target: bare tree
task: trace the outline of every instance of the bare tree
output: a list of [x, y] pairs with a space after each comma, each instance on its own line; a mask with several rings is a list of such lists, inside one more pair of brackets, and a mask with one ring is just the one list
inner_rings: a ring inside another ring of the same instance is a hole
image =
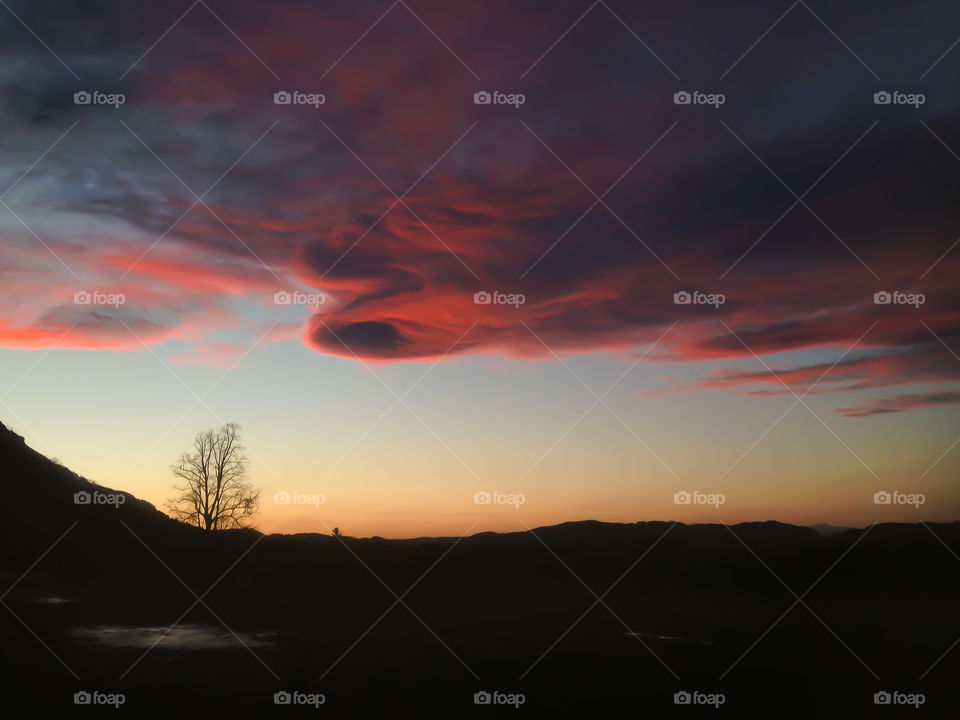
[[252, 486], [246, 476], [248, 461], [240, 441], [240, 425], [229, 422], [217, 431], [211, 429], [199, 432], [195, 438], [193, 451], [183, 453], [171, 470], [180, 483], [174, 486], [178, 494], [167, 502], [167, 509], [174, 518], [208, 531], [241, 527], [245, 519], [254, 515], [258, 510], [260, 491]]

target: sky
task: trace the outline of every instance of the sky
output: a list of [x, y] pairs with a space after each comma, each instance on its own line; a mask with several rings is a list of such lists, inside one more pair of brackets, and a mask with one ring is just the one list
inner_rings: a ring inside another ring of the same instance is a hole
[[260, 530], [398, 537], [516, 530], [572, 520], [722, 522], [761, 520], [863, 526], [876, 521], [956, 520], [960, 514], [960, 286], [960, 93], [960, 12], [948, 2], [822, 3], [472, 2], [222, 2], [132, 3], [58, 0], [0, 7], [0, 379], [0, 418], [36, 448], [84, 476], [162, 506], [175, 482], [169, 467], [202, 428], [241, 424], [253, 484], [262, 489]]

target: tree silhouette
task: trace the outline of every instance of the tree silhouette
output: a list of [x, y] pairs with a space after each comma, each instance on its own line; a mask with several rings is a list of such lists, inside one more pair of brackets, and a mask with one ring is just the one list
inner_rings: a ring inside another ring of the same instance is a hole
[[248, 461], [240, 441], [240, 425], [228, 422], [218, 431], [211, 429], [198, 432], [195, 438], [193, 452], [184, 452], [170, 470], [181, 482], [173, 487], [179, 494], [167, 501], [166, 506], [172, 517], [208, 531], [242, 527], [244, 520], [254, 515], [258, 510], [260, 491], [252, 486], [246, 476]]

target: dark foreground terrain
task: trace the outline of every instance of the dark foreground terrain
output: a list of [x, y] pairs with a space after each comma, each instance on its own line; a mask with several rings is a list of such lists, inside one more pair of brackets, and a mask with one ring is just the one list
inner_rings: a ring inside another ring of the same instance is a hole
[[[2, 704], [19, 718], [30, 706], [118, 714], [104, 703], [124, 694], [119, 714], [184, 716], [231, 712], [355, 715], [371, 707], [402, 716], [434, 708], [460, 716], [533, 710], [606, 716], [617, 706], [642, 717], [692, 713], [737, 715], [756, 709], [771, 717], [955, 715], [959, 703], [960, 647], [951, 649], [960, 635], [960, 524], [877, 525], [869, 529], [828, 532], [776, 523], [721, 525], [571, 523], [522, 533], [401, 541], [229, 532], [208, 536], [168, 519], [150, 505], [127, 495], [122, 506], [73, 503], [75, 492], [108, 493], [35, 453], [0, 425], [0, 477], [6, 509], [0, 546], [0, 643], [5, 663]], [[296, 708], [275, 705], [277, 692], [288, 692]], [[91, 708], [76, 707], [74, 695], [91, 692]], [[674, 704], [677, 692], [690, 692], [690, 706]], [[483, 691], [500, 707], [474, 704]], [[890, 706], [875, 704], [875, 693], [889, 692]]]

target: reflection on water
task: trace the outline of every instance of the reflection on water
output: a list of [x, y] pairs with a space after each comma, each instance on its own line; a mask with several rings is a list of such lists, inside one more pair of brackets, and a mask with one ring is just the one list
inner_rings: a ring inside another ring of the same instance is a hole
[[273, 633], [261, 632], [252, 634], [244, 633], [232, 633], [224, 628], [214, 626], [194, 624], [183, 624], [171, 629], [167, 626], [101, 626], [73, 629], [73, 636], [80, 642], [120, 648], [149, 648], [155, 645], [160, 648], [176, 650], [201, 650], [239, 648], [242, 644], [248, 647], [259, 647], [273, 645]]
[[31, 598], [31, 601], [43, 605], [57, 605], [75, 602], [72, 598], [65, 598], [53, 596], [38, 596]]
[[701, 640], [697, 640], [675, 636], [652, 633], [628, 632], [627, 636], [636, 637], [642, 639], [649, 639], [656, 640], [679, 643], [684, 643], [708, 645], [714, 643], [711, 641]]

